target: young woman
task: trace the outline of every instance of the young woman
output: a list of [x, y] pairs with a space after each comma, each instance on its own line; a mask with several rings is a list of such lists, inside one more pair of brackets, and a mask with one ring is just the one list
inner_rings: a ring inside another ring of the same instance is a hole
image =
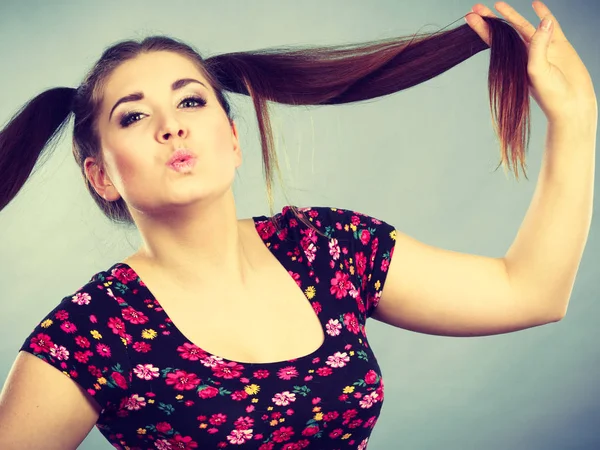
[[[590, 76], [547, 7], [537, 0], [533, 5], [538, 17], [553, 19], [550, 29], [535, 28], [504, 2], [497, 5], [506, 22], [480, 4], [466, 18], [467, 26], [431, 35], [340, 48], [234, 53], [204, 59], [187, 45], [165, 36], [122, 42], [108, 49], [77, 88], [53, 88], [37, 96], [20, 111], [0, 134], [0, 209], [9, 203], [26, 181], [37, 159], [72, 114], [74, 119], [73, 153], [91, 195], [108, 219], [136, 225], [143, 239], [138, 252], [100, 272], [49, 312], [23, 343], [0, 397], [0, 449], [75, 449], [95, 424], [114, 448], [145, 449], [203, 448], [301, 449], [366, 448], [384, 400], [381, 372], [364, 332], [367, 318], [418, 332], [448, 336], [476, 336], [506, 333], [560, 320], [564, 315], [589, 228], [597, 105]], [[389, 224], [357, 212], [332, 208], [287, 206], [278, 214], [238, 220], [231, 185], [242, 158], [238, 134], [224, 90], [250, 95], [256, 107], [269, 192], [275, 159], [265, 100], [298, 105], [342, 104], [382, 96], [424, 82], [488, 47], [492, 47], [490, 87], [505, 164], [523, 162], [529, 90], [548, 118], [551, 137], [537, 195], [516, 240], [504, 259], [459, 254], [428, 246], [401, 233]]]

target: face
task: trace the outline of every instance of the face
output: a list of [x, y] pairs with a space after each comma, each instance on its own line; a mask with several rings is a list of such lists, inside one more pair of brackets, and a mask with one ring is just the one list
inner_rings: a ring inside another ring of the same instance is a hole
[[[242, 164], [236, 127], [230, 123], [207, 80], [190, 60], [175, 53], [167, 52], [154, 52], [141, 55], [120, 65], [106, 81], [98, 122], [104, 165], [101, 171], [92, 157], [85, 160], [86, 173], [99, 194], [109, 201], [123, 197], [135, 216], [137, 212], [149, 214], [167, 214], [176, 208], [223, 195], [230, 188], [235, 176], [235, 169]], [[190, 150], [197, 156], [196, 164], [190, 173], [180, 173], [165, 165], [175, 149], [183, 147]], [[183, 79], [193, 79], [201, 82], [182, 82], [173, 90], [173, 83]], [[134, 93], [142, 93], [136, 99], [122, 100]]]

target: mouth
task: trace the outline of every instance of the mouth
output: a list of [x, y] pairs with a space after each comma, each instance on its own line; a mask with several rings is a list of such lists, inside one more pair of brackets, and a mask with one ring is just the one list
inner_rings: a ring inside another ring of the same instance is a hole
[[194, 159], [195, 159], [195, 156], [190, 150], [183, 148], [174, 151], [170, 158], [165, 165], [170, 166], [177, 164], [182, 164]]

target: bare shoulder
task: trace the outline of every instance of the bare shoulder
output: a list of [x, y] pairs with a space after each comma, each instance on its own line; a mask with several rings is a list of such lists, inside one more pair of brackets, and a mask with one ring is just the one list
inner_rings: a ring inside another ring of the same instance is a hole
[[0, 449], [42, 448], [50, 450], [76, 449], [89, 433], [97, 421], [101, 411], [98, 403], [75, 382], [66, 375], [41, 359], [25, 351], [19, 351], [0, 393]]

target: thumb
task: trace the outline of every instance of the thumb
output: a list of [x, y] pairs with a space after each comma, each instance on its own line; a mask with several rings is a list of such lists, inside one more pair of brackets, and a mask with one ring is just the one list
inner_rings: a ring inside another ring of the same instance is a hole
[[551, 38], [553, 29], [553, 17], [550, 14], [541, 21], [531, 40], [529, 48], [529, 66], [535, 70], [544, 70], [548, 65], [547, 53]]

